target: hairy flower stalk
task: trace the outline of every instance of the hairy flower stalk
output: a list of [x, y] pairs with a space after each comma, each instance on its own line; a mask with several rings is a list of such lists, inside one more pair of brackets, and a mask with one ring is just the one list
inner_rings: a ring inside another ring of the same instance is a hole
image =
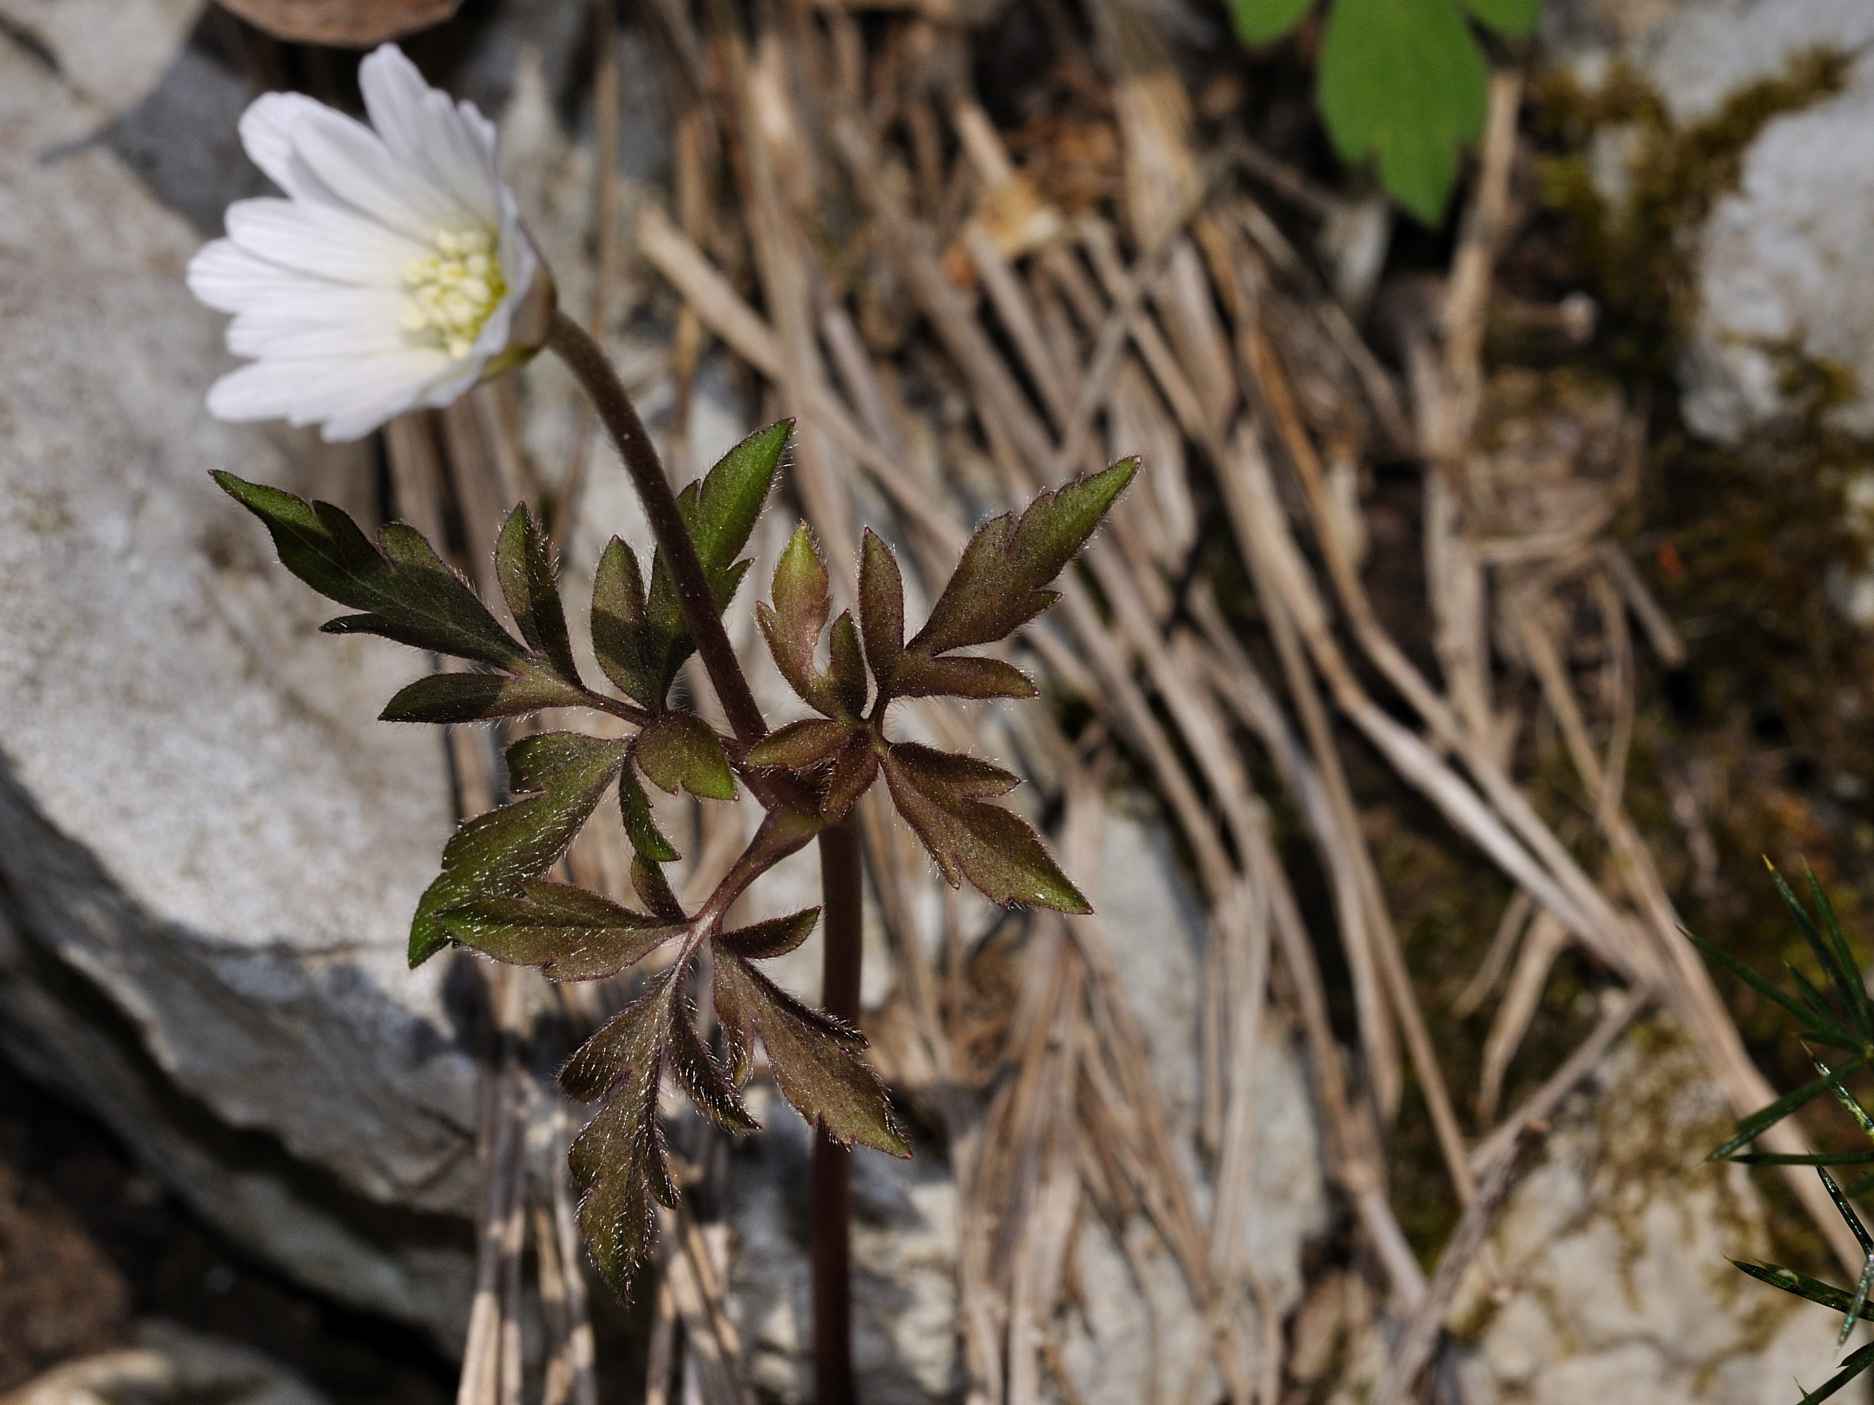
[[476, 108], [432, 89], [397, 47], [385, 44], [363, 61], [359, 75], [370, 126], [299, 94], [270, 93], [254, 101], [239, 122], [243, 146], [285, 196], [238, 201], [226, 213], [227, 236], [202, 248], [188, 269], [188, 286], [206, 305], [234, 315], [226, 334], [230, 351], [251, 361], [211, 387], [209, 411], [226, 420], [285, 419], [297, 425], [318, 423], [328, 441], [356, 439], [411, 408], [444, 406], [480, 381], [530, 356], [543, 343], [554, 300], [553, 284], [521, 222], [517, 201], [498, 175], [496, 130]]

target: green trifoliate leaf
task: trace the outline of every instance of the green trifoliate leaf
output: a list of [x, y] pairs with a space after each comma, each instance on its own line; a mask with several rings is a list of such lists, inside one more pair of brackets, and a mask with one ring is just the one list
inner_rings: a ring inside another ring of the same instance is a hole
[[547, 538], [524, 505], [514, 507], [500, 530], [495, 552], [496, 576], [509, 610], [528, 645], [543, 656], [561, 678], [576, 685], [579, 680], [564, 612], [558, 592], [555, 568]]
[[716, 734], [703, 722], [690, 714], [666, 713], [644, 728], [637, 738], [635, 752], [638, 765], [646, 779], [672, 795], [684, 790], [703, 799], [733, 800], [737, 793], [734, 777]]
[[1239, 40], [1246, 45], [1267, 44], [1283, 37], [1296, 27], [1312, 7], [1314, 0], [1231, 0], [1230, 9], [1232, 23]]
[[796, 772], [808, 770], [828, 762], [844, 744], [851, 730], [846, 724], [823, 718], [811, 718], [787, 724], [756, 743], [747, 753], [748, 764], [766, 768], [778, 768]]
[[1073, 914], [1084, 914], [1093, 910], [1084, 897], [1059, 869], [1031, 827], [1016, 814], [984, 801], [1013, 787], [1015, 776], [987, 763], [909, 743], [891, 745], [882, 765], [895, 807], [918, 836], [953, 888], [965, 877], [988, 898], [998, 903], [1039, 906]]
[[893, 552], [869, 527], [863, 534], [859, 579], [859, 617], [865, 657], [882, 696], [889, 697], [893, 692], [893, 674], [904, 646], [904, 601], [902, 576]]
[[735, 1069], [746, 1066], [751, 1041], [760, 1039], [783, 1095], [810, 1122], [816, 1122], [842, 1144], [857, 1142], [900, 1157], [909, 1157], [911, 1147], [898, 1126], [884, 1089], [862, 1054], [866, 1043], [857, 1030], [803, 1003], [776, 986], [746, 960], [718, 946], [713, 995]]
[[595, 570], [591, 625], [595, 656], [609, 680], [630, 698], [653, 710], [661, 710], [667, 685], [661, 676], [660, 643], [646, 623], [646, 594], [636, 553], [618, 537], [612, 537]]
[[722, 947], [744, 960], [763, 960], [785, 955], [799, 947], [811, 933], [820, 917], [821, 908], [815, 907], [781, 917], [765, 920], [737, 930], [721, 933], [715, 940]]
[[415, 967], [446, 945], [449, 936], [440, 915], [480, 896], [517, 893], [528, 880], [540, 877], [560, 859], [626, 761], [631, 743], [570, 733], [548, 733], [521, 739], [508, 750], [509, 785], [522, 798], [463, 824], [445, 847], [440, 873], [421, 897], [410, 931], [408, 960]]
[[309, 503], [291, 494], [216, 471], [214, 481], [264, 523], [285, 567], [320, 594], [364, 613], [335, 619], [323, 626], [328, 633], [374, 633], [412, 646], [503, 667], [519, 664], [527, 651], [502, 628], [468, 584], [438, 557], [419, 533], [400, 522], [385, 526], [375, 547], [344, 512], [326, 502]]
[[627, 766], [621, 771], [619, 785], [623, 824], [636, 853], [650, 862], [659, 864], [677, 861], [681, 856], [657, 825], [649, 798], [635, 776], [631, 767]]
[[607, 978], [631, 966], [682, 931], [682, 926], [628, 910], [597, 894], [564, 884], [533, 880], [514, 893], [480, 896], [441, 913], [438, 919], [452, 939], [503, 962], [541, 967], [544, 975], [557, 982]]
[[[727, 606], [749, 565], [739, 560], [774, 482], [794, 423], [790, 419], [757, 431], [728, 452], [699, 483], [689, 484], [678, 497], [678, 506], [691, 535], [718, 612]], [[645, 615], [653, 646], [647, 653], [655, 661], [660, 687], [658, 705], [681, 664], [696, 647], [688, 635], [674, 577], [660, 552], [654, 559]]]
[[1046, 588], [1081, 548], [1139, 469], [1137, 459], [1125, 459], [1096, 474], [1038, 496], [1018, 519], [1009, 513], [989, 520], [976, 531], [923, 629], [907, 647], [931, 656], [1004, 638], [1047, 608], [1058, 596]]
[[1541, 7], [1541, 0], [1464, 0], [1465, 6], [1475, 20], [1508, 38], [1523, 38], [1533, 32]]
[[1336, 151], [1349, 164], [1376, 158], [1384, 187], [1409, 212], [1428, 226], [1441, 222], [1457, 175], [1460, 153], [1481, 133], [1486, 107], [1488, 74], [1484, 58], [1454, 0], [1334, 0], [1317, 64], [1318, 104]]
[[442, 724], [475, 722], [528, 715], [544, 708], [583, 705], [584, 695], [576, 688], [548, 672], [542, 665], [522, 664], [511, 674], [473, 673], [439, 673], [420, 679], [397, 692], [380, 714], [380, 720]]

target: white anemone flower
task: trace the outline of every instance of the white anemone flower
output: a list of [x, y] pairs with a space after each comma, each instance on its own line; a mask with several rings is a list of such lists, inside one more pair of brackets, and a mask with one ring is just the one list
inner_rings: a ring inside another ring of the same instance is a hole
[[321, 423], [327, 441], [356, 440], [407, 409], [446, 405], [482, 379], [533, 353], [543, 341], [553, 305], [552, 282], [521, 222], [516, 199], [498, 175], [495, 127], [472, 105], [430, 87], [401, 50], [387, 43], [362, 61], [360, 79], [370, 127], [298, 93], [269, 93], [249, 105], [238, 127], [247, 155], [286, 195], [237, 201], [226, 211], [227, 236], [205, 246], [189, 264], [187, 284], [200, 301], [234, 316], [226, 334], [229, 350], [252, 361], [215, 382], [206, 400], [211, 413], [225, 420], [285, 419], [296, 425]]

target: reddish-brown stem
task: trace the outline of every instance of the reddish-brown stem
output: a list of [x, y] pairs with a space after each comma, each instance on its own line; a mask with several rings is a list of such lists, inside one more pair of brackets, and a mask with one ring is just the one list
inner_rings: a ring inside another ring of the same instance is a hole
[[565, 361], [585, 389], [618, 450], [642, 502], [656, 545], [669, 565], [688, 629], [735, 734], [747, 743], [766, 735], [766, 725], [721, 621], [711, 589], [659, 457], [626, 390], [599, 344], [563, 311], [555, 311], [546, 344]]
[[[851, 1152], [816, 1127], [811, 1165], [809, 1215], [817, 1405], [852, 1405], [856, 1398], [852, 1358], [850, 1259]], [[819, 846], [823, 895], [823, 1008], [830, 1014], [856, 1026], [860, 1015], [861, 937], [863, 910], [863, 871], [861, 847], [855, 820], [852, 816], [820, 833]]]

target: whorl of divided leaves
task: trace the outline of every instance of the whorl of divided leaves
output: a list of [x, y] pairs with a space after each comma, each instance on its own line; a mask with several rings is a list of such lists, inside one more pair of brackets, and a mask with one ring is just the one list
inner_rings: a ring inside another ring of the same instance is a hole
[[[903, 697], [1030, 698], [1037, 690], [1024, 673], [1002, 660], [954, 651], [1007, 638], [1059, 598], [1050, 585], [1085, 543], [1138, 469], [1131, 458], [1036, 499], [1021, 515], [1003, 514], [979, 526], [920, 631], [906, 642], [902, 573], [890, 548], [869, 529], [863, 537], [859, 571], [857, 647], [847, 614], [836, 623], [825, 668], [817, 662], [818, 642], [830, 610], [827, 571], [807, 528], [799, 528], [774, 572], [772, 604], [758, 606], [759, 619], [778, 669], [802, 700], [822, 715], [785, 726], [749, 750], [749, 764], [789, 771], [816, 786], [824, 819], [838, 821], [882, 772], [895, 806], [954, 888], [965, 878], [992, 900], [1085, 914], [1090, 907], [1024, 819], [992, 801], [1018, 785], [1016, 776], [979, 759], [888, 739], [882, 724], [889, 704]], [[873, 681], [868, 691], [859, 656]]]
[[[397, 693], [382, 715], [389, 720], [458, 723], [517, 717], [550, 707], [592, 707], [637, 725], [631, 737], [540, 731], [507, 748], [508, 802], [459, 826], [412, 918], [408, 955], [413, 966], [453, 943], [562, 981], [610, 978], [670, 945], [675, 958], [568, 1060], [560, 1079], [568, 1094], [602, 1104], [571, 1150], [582, 1227], [598, 1267], [621, 1292], [651, 1243], [658, 1203], [673, 1204], [677, 1189], [657, 1110], [666, 1075], [707, 1117], [734, 1133], [757, 1128], [741, 1098], [758, 1042], [786, 1100], [836, 1139], [906, 1156], [910, 1150], [856, 1030], [780, 989], [757, 965], [799, 947], [818, 921], [818, 908], [723, 932], [721, 916], [752, 880], [843, 816], [882, 773], [894, 802], [953, 886], [965, 877], [994, 900], [1085, 912], [1088, 905], [1023, 819], [992, 802], [1018, 784], [1015, 775], [983, 761], [885, 737], [882, 720], [897, 697], [1024, 698], [1036, 688], [1009, 663], [957, 651], [1006, 638], [1056, 599], [1050, 587], [1137, 471], [1129, 459], [982, 525], [920, 631], [906, 642], [902, 577], [889, 547], [868, 531], [863, 543], [858, 612], [832, 620], [827, 571], [805, 527], [788, 544], [757, 617], [779, 671], [818, 716], [783, 727], [746, 751], [668, 700], [675, 673], [694, 648], [669, 564], [655, 555], [647, 582], [633, 549], [614, 537], [596, 567], [589, 629], [599, 668], [625, 699], [592, 690], [579, 675], [550, 542], [524, 507], [510, 513], [497, 536], [493, 575], [513, 624], [510, 630], [410, 526], [393, 522], [372, 541], [339, 509], [219, 473], [215, 481], [266, 525], [285, 565], [314, 589], [354, 611], [323, 626], [330, 632], [372, 633], [469, 663], [474, 671], [427, 676]], [[792, 426], [787, 421], [752, 434], [677, 498], [719, 611], [727, 605], [750, 563], [740, 557], [774, 482]], [[702, 910], [685, 912], [661, 869], [681, 856], [659, 826], [645, 783], [671, 794], [732, 801], [745, 780], [769, 810], [751, 845]], [[633, 906], [552, 879], [569, 846], [614, 787], [632, 858]], [[692, 1009], [706, 947], [719, 1050], [699, 1032]]]
[[[1874, 1320], [1869, 1298], [1874, 1284], [1874, 1242], [1850, 1200], [1874, 1189], [1874, 1174], [1861, 1174], [1844, 1188], [1836, 1182], [1828, 1167], [1874, 1167], [1874, 1120], [1848, 1086], [1851, 1078], [1874, 1062], [1874, 1003], [1867, 993], [1864, 971], [1842, 931], [1832, 905], [1812, 871], [1806, 874], [1813, 914], [1772, 865], [1771, 878], [1802, 935], [1822, 983], [1792, 962], [1785, 963], [1795, 991], [1784, 991], [1723, 950], [1694, 936], [1692, 940], [1719, 966], [1791, 1016], [1818, 1076], [1737, 1123], [1734, 1133], [1710, 1156], [1750, 1165], [1813, 1166], [1864, 1255], [1863, 1269], [1855, 1289], [1843, 1289], [1788, 1268], [1760, 1262], [1733, 1260], [1735, 1266], [1750, 1277], [1843, 1314], [1836, 1349], [1845, 1343], [1857, 1320]], [[1827, 1092], [1847, 1113], [1864, 1140], [1859, 1148], [1825, 1152], [1779, 1153], [1748, 1150], [1766, 1131]], [[1868, 1344], [1841, 1360], [1835, 1373], [1819, 1387], [1803, 1394], [1800, 1405], [1827, 1400], [1874, 1365], [1874, 1344]], [[1826, 1061], [1815, 1052], [1819, 1047], [1843, 1051]]]

